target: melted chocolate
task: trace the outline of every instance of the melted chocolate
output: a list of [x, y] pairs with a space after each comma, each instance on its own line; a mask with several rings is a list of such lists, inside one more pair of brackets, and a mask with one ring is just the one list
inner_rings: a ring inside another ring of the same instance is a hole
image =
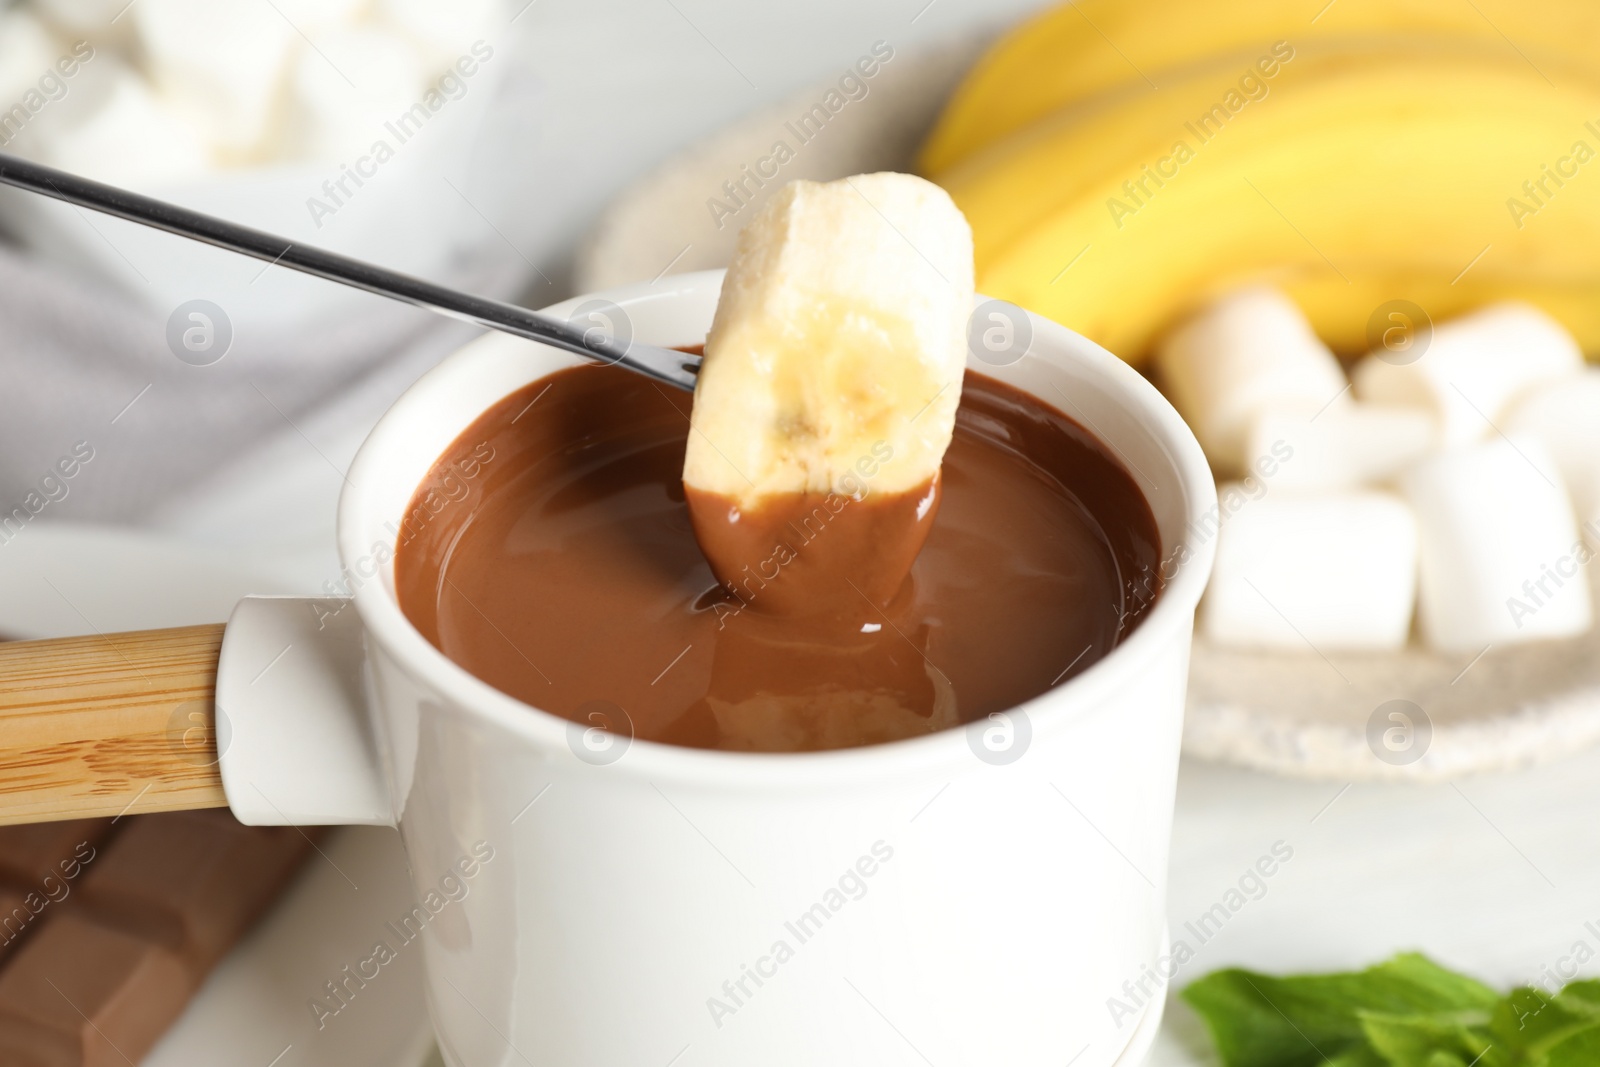
[[[1129, 474], [1089, 432], [1041, 401], [981, 375], [968, 372], [953, 441], [936, 482], [918, 493], [858, 500], [821, 493], [735, 524], [715, 522], [728, 502], [703, 498], [692, 523], [681, 478], [690, 399], [615, 368], [578, 367], [536, 381], [491, 407], [446, 450], [417, 491], [401, 531], [395, 566], [401, 606], [414, 625], [452, 660], [513, 697], [556, 714], [656, 741], [736, 750], [795, 751], [877, 743], [943, 729], [1016, 706], [1090, 666], [1127, 634], [1154, 600], [1159, 543], [1152, 514]], [[717, 535], [719, 559], [750, 560], [719, 584], [695, 539]], [[915, 529], [893, 550], [915, 556], [907, 580], [873, 531]]]
[[685, 497], [696, 539], [717, 578], [741, 605], [760, 613], [794, 616], [854, 614], [862, 603], [886, 608], [900, 589], [934, 524], [940, 496], [940, 481], [937, 477], [909, 493], [784, 493], [765, 498], [756, 509], [743, 508], [731, 498], [685, 486]]

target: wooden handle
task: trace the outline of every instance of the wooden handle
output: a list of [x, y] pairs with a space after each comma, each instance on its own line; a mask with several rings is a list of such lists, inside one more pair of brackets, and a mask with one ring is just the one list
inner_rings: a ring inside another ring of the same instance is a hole
[[225, 806], [214, 731], [214, 689], [224, 626], [211, 625], [40, 641], [0, 643], [0, 825], [147, 812]]

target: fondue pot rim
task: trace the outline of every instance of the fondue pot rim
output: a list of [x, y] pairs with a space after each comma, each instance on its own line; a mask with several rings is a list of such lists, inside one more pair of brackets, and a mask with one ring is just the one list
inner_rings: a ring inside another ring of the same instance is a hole
[[[392, 561], [376, 550], [386, 535], [392, 554], [393, 536], [413, 492], [444, 447], [489, 406], [521, 386], [580, 360], [533, 343], [493, 333], [463, 346], [412, 385], [377, 424], [353, 460], [339, 503], [339, 554], [368, 638], [403, 671], [449, 699], [460, 710], [557, 758], [578, 759], [569, 749], [571, 721], [504, 694], [448, 659], [403, 615], [395, 594]], [[1087, 427], [1116, 453], [1144, 492], [1162, 528], [1163, 591], [1127, 639], [1081, 673], [1021, 705], [1037, 742], [1064, 729], [1116, 691], [1126, 678], [1166, 653], [1170, 641], [1187, 637], [1214, 555], [1215, 489], [1208, 465], [1191, 431], [1159, 391], [1135, 369], [1097, 345], [1049, 320], [1027, 313], [1034, 340], [1020, 365], [1033, 361], [1073, 371], [1103, 387], [1155, 446], [1167, 468], [1154, 485], [1101, 430], [1110, 420], [1105, 413]], [[894, 777], [976, 765], [964, 728], [953, 728], [914, 738], [853, 748], [795, 753], [727, 752], [632, 739], [621, 759], [600, 769], [645, 780], [698, 786], [770, 789], [877, 782]], [[714, 269], [572, 298], [545, 310], [565, 318], [586, 301], [606, 300], [644, 322], [637, 339], [662, 344], [693, 343], [709, 325], [724, 271]], [[994, 367], [969, 359], [969, 368], [1015, 384], [1082, 423], [1090, 421], [1016, 378], [1015, 367]], [[1180, 495], [1180, 507], [1159, 507], [1152, 493]], [[671, 336], [653, 336], [651, 320]], [[690, 315], [697, 327], [681, 328]]]

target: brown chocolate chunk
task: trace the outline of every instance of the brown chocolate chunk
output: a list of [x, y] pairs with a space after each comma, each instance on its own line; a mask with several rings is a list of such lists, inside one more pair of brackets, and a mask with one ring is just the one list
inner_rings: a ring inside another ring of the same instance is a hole
[[181, 1011], [195, 986], [195, 979], [172, 952], [162, 946], [63, 912], [47, 916], [37, 934], [12, 958], [0, 976], [0, 1062], [55, 1067], [122, 1067], [139, 1061]]
[[122, 1067], [137, 1062], [175, 1019], [211, 967], [262, 913], [293, 873], [310, 845], [294, 828], [245, 828], [225, 810], [0, 828], [0, 1064], [4, 1067]]
[[40, 898], [29, 899], [24, 892], [8, 887], [0, 887], [0, 963], [9, 960], [12, 951], [26, 934], [30, 933], [36, 925], [36, 909], [41, 909]]
[[171, 813], [137, 819], [113, 840], [85, 876], [81, 890], [81, 905], [103, 920], [158, 943], [177, 953], [194, 973], [204, 974], [260, 916], [293, 874], [310, 845], [294, 827], [245, 827], [224, 809], [212, 811]]
[[69, 880], [77, 878], [82, 864], [92, 860], [96, 854], [96, 846], [111, 828], [111, 819], [86, 819], [0, 827], [0, 877], [22, 887], [38, 889], [46, 876]]

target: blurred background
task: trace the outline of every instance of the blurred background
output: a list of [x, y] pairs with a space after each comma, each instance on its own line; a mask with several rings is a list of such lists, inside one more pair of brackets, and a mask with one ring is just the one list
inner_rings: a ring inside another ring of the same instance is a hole
[[[18, 0], [0, 14], [0, 139], [4, 150], [456, 287], [543, 306], [572, 294], [575, 248], [611, 197], [684, 144], [855, 61], [877, 39], [898, 45], [989, 37], [1008, 16], [1033, 6], [948, 0], [891, 7], [835, 2], [754, 6], [681, 0], [576, 4], [559, 0], [333, 0]], [[95, 457], [33, 521], [115, 524], [196, 541], [207, 551], [247, 555], [300, 588], [337, 575], [329, 535], [342, 470], [369, 426], [409, 382], [476, 331], [362, 294], [17, 192], [0, 189], [0, 311], [5, 389], [0, 397], [0, 500], [9, 511], [80, 441]], [[191, 325], [180, 306], [199, 299], [221, 310], [218, 348], [183, 363], [168, 345], [169, 321]]]

